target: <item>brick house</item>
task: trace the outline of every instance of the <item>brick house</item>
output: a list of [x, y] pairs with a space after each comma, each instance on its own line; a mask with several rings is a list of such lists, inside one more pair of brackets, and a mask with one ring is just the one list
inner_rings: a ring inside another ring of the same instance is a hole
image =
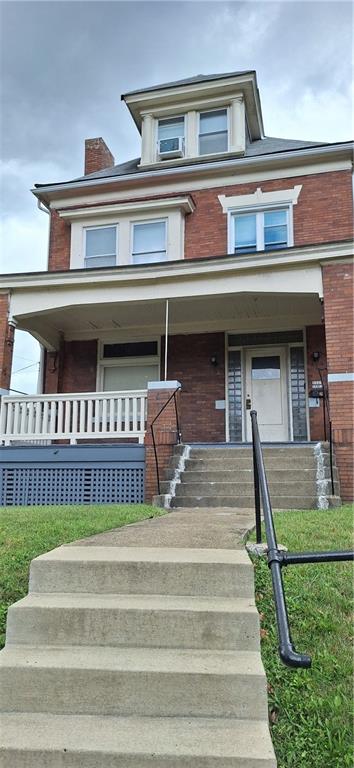
[[[343, 500], [352, 498], [353, 477], [353, 267], [352, 144], [344, 142], [328, 144], [265, 137], [255, 71], [195, 77], [122, 95], [141, 136], [141, 158], [117, 164], [102, 137], [85, 141], [85, 175], [70, 181], [35, 185], [33, 192], [41, 207], [50, 214], [48, 271], [4, 276], [0, 287], [0, 388], [9, 390], [14, 327], [30, 332], [42, 345], [42, 393], [27, 398], [3, 396], [0, 424], [0, 440], [6, 445], [37, 440], [105, 445], [120, 440], [146, 444], [146, 498], [156, 491], [149, 424], [179, 381], [179, 405], [183, 443], [246, 443], [250, 441], [249, 405], [258, 411], [263, 441], [271, 443], [310, 442], [328, 440], [328, 416], [323, 405], [323, 384], [328, 400]], [[163, 465], [170, 455], [176, 432], [171, 401], [159, 423], [158, 442]]]

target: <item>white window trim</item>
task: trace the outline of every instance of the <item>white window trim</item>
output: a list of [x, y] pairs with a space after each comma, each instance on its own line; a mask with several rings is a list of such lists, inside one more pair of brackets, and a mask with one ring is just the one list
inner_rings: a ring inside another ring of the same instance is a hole
[[[198, 111], [197, 128], [197, 145], [198, 157], [208, 157], [216, 155], [222, 155], [230, 151], [230, 105], [226, 105], [218, 107], [211, 109], [203, 109]], [[212, 112], [219, 112], [222, 111], [226, 111], [227, 127], [227, 149], [219, 152], [215, 152], [211, 153], [201, 154], [199, 150], [200, 128], [200, 118], [202, 114], [208, 114]]]
[[158, 134], [159, 122], [166, 120], [170, 120], [183, 118], [183, 157], [187, 156], [186, 155], [187, 138], [186, 134], [187, 124], [187, 114], [185, 113], [176, 115], [172, 115], [169, 117], [159, 117], [155, 119], [154, 143], [155, 149], [155, 158], [157, 162], [159, 159], [159, 141]]
[[[134, 255], [133, 251], [134, 241], [134, 226], [143, 224], [144, 225], [148, 224], [165, 223], [165, 249], [166, 257], [162, 263], [169, 261], [168, 242], [169, 242], [168, 233], [168, 218], [163, 217], [158, 219], [147, 219], [131, 221], [130, 224], [130, 256], [131, 264], [134, 264]], [[143, 263], [149, 264], [151, 262], [147, 261]]]
[[[161, 339], [157, 338], [151, 339], [150, 336], [146, 341], [157, 341], [157, 355], [150, 355], [130, 357], [108, 358], [104, 358], [103, 354], [104, 350], [104, 345], [117, 343], [121, 343], [120, 340], [116, 338], [108, 341], [106, 340], [101, 340], [98, 345], [97, 371], [96, 380], [96, 391], [103, 391], [104, 379], [104, 369], [110, 367], [128, 366], [129, 365], [134, 366], [150, 364], [157, 366], [158, 378], [160, 375]], [[129, 342], [123, 341], [122, 343], [130, 343], [145, 341], [144, 339], [133, 338], [129, 339]]]
[[86, 257], [86, 235], [87, 231], [100, 229], [107, 228], [111, 228], [115, 227], [116, 231], [116, 249], [115, 256], [116, 260], [115, 265], [116, 267], [118, 264], [119, 250], [119, 227], [118, 223], [114, 223], [110, 224], [102, 224], [94, 225], [83, 227], [83, 253], [84, 257], [83, 262], [83, 268], [91, 269], [85, 263], [91, 259], [94, 259], [108, 257], [112, 256], [114, 254], [101, 254], [94, 256]]
[[[287, 248], [293, 246], [293, 225], [292, 206], [288, 205], [278, 205], [276, 204], [259, 209], [251, 207], [242, 209], [230, 210], [228, 213], [228, 254], [238, 255], [235, 249], [235, 217], [250, 214], [256, 215], [256, 252], [261, 251], [265, 251], [264, 244], [264, 218], [263, 214], [272, 210], [285, 210], [287, 223], [287, 244], [282, 247]], [[240, 255], [245, 255], [247, 252], [240, 252]], [[273, 249], [267, 249], [268, 252]]]
[[73, 220], [71, 227], [70, 262], [70, 269], [85, 269], [85, 229], [91, 228], [95, 229], [101, 226], [117, 226], [119, 230], [119, 255], [117, 246], [118, 265], [123, 266], [131, 264], [131, 253], [132, 249], [131, 234], [131, 224], [137, 222], [149, 222], [163, 219], [167, 221], [167, 230], [166, 234], [167, 242], [167, 261], [176, 261], [184, 259], [184, 239], [185, 215], [195, 209], [193, 204], [189, 205], [187, 209], [181, 204], [186, 198], [178, 198], [178, 205], [161, 205], [151, 210], [131, 210], [127, 214], [119, 216], [113, 211], [103, 213], [90, 211], [85, 221]]

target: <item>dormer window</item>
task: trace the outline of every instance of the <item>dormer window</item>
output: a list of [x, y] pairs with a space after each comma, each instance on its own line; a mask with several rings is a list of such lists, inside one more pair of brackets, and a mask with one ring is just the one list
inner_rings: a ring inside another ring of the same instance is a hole
[[157, 151], [158, 159], [171, 159], [184, 156], [185, 134], [185, 121], [184, 116], [180, 116], [158, 121], [158, 130]]
[[228, 126], [227, 109], [204, 112], [200, 113], [199, 120], [199, 154], [202, 155], [226, 152], [228, 151]]

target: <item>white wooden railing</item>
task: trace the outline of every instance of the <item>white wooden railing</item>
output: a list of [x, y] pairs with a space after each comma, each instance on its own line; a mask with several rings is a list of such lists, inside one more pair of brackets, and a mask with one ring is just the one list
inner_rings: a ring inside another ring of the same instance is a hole
[[137, 390], [136, 391], [57, 394], [22, 396], [2, 396], [0, 407], [0, 442], [8, 445], [15, 441], [24, 441], [38, 443], [65, 439], [73, 443], [83, 438], [95, 440], [105, 438], [137, 438], [141, 444], [144, 440], [146, 425], [146, 412], [147, 390]]

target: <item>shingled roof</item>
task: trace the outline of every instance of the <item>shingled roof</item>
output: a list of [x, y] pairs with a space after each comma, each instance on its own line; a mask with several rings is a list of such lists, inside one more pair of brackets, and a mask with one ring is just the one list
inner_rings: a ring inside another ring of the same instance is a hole
[[[241, 163], [243, 158], [262, 156], [275, 153], [295, 151], [308, 148], [324, 146], [330, 146], [330, 144], [322, 142], [313, 142], [270, 137], [263, 137], [265, 138], [247, 144], [245, 154], [242, 158], [238, 158]], [[147, 172], [145, 168], [139, 166], [140, 158], [135, 158], [105, 169], [86, 175], [75, 178], [62, 183], [72, 183], [112, 177], [119, 177]], [[205, 163], [205, 158], [200, 157], [200, 161], [192, 163], [195, 167], [200, 163]], [[154, 172], [158, 173], [162, 168], [149, 168], [149, 172]], [[50, 186], [47, 184], [35, 184], [36, 189], [46, 186]], [[218, 158], [208, 160], [209, 163], [217, 162]], [[186, 160], [186, 165], [188, 164], [188, 160]]]
[[141, 88], [126, 93], [121, 96], [123, 100], [127, 97], [140, 93], [151, 92], [151, 91], [162, 90], [168, 88], [180, 87], [180, 86], [197, 84], [205, 81], [209, 81], [234, 77], [241, 76], [248, 74], [256, 74], [255, 70], [246, 70], [244, 71], [238, 71], [223, 73], [207, 74], [209, 75], [199, 74], [188, 78], [147, 87], [148, 88]]

